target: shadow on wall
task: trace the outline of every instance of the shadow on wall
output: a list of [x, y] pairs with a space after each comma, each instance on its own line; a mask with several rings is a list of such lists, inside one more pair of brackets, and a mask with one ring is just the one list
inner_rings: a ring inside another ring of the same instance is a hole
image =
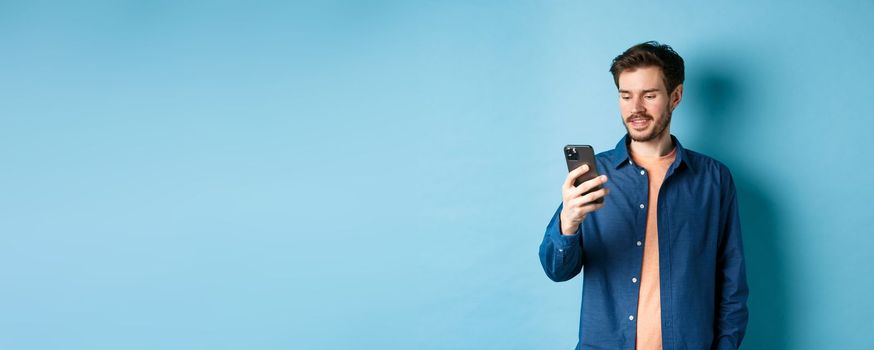
[[[741, 348], [747, 350], [769, 349], [774, 350], [789, 349], [792, 343], [789, 310], [791, 303], [785, 280], [786, 272], [786, 256], [779, 245], [780, 239], [787, 236], [783, 231], [775, 189], [765, 186], [761, 174], [764, 169], [757, 169], [755, 164], [745, 161], [744, 153], [752, 151], [754, 147], [738, 145], [742, 140], [744, 144], [750, 144], [748, 135], [755, 118], [763, 117], [757, 91], [757, 75], [749, 73], [751, 69], [748, 64], [741, 66], [730, 53], [715, 60], [701, 60], [695, 64], [695, 70], [685, 86], [694, 89], [695, 108], [688, 114], [699, 120], [702, 129], [693, 131], [696, 147], [727, 164], [731, 170], [737, 187], [746, 260], [747, 275], [750, 288], [750, 322]], [[752, 142], [757, 146], [766, 142]]]

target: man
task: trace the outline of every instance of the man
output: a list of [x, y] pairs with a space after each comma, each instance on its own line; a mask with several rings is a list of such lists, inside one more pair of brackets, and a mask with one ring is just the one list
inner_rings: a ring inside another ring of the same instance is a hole
[[[614, 149], [596, 155], [596, 164], [601, 175], [574, 187], [575, 179], [589, 170], [585, 165], [569, 173], [562, 187], [563, 200], [548, 225], [539, 252], [541, 264], [548, 277], [557, 282], [569, 280], [585, 269], [584, 275], [578, 349], [738, 349], [743, 338], [748, 320], [747, 300], [748, 292], [735, 186], [728, 168], [716, 160], [684, 148], [670, 130], [672, 112], [683, 99], [684, 61], [670, 46], [647, 42], [632, 47], [614, 59], [610, 69], [618, 89], [621, 117], [627, 133]], [[604, 189], [586, 193], [600, 184]], [[603, 196], [603, 203], [592, 203]]]

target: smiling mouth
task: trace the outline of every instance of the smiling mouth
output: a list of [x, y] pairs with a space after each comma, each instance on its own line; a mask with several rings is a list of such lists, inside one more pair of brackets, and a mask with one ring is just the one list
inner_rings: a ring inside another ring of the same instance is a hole
[[649, 125], [650, 119], [646, 118], [632, 118], [634, 119], [629, 119], [628, 124], [634, 128], [637, 129], [642, 129]]

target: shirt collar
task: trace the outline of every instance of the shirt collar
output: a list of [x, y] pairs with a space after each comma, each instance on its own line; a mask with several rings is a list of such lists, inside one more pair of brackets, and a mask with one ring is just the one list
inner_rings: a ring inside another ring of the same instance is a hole
[[[628, 149], [631, 139], [627, 133], [617, 144], [614, 151], [612, 164], [618, 169], [618, 168], [625, 164], [630, 164], [631, 162]], [[686, 151], [678, 140], [674, 135], [670, 135], [673, 142], [676, 148], [676, 157], [674, 162], [676, 165], [683, 164], [692, 171], [692, 165], [686, 152]]]

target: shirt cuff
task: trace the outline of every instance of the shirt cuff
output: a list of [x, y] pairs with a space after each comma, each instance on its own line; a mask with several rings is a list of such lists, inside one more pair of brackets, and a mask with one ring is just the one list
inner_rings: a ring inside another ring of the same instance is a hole
[[551, 237], [554, 247], [559, 250], [562, 251], [575, 248], [580, 249], [581, 225], [578, 225], [576, 230], [573, 235], [563, 235], [560, 230], [560, 221], [551, 229]]

